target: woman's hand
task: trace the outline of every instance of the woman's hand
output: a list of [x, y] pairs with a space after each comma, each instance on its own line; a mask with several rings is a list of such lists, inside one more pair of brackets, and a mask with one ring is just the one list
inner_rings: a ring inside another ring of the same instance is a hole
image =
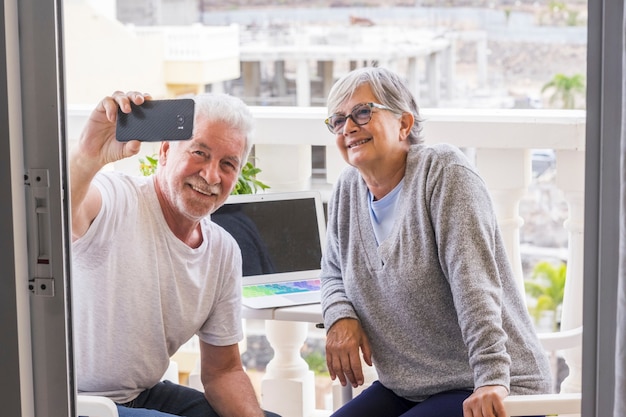
[[327, 332], [326, 351], [326, 358], [329, 371], [332, 380], [339, 378], [341, 385], [345, 386], [349, 380], [351, 386], [356, 387], [364, 383], [364, 378], [362, 370], [360, 355], [360, 349], [362, 351], [364, 361], [372, 367], [370, 344], [358, 320], [349, 318], [338, 320]]
[[463, 417], [505, 417], [506, 415], [503, 402], [502, 400], [508, 396], [508, 391], [504, 386], [496, 385], [490, 386], [483, 386], [475, 390], [473, 394], [464, 401], [463, 406]]

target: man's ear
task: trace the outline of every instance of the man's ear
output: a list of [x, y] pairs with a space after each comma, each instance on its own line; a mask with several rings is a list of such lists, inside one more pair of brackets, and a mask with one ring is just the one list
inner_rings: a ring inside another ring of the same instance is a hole
[[159, 165], [165, 165], [167, 161], [167, 157], [171, 148], [171, 144], [167, 141], [163, 141], [160, 146], [159, 151], [159, 156], [158, 161]]
[[400, 121], [401, 124], [400, 135], [401, 140], [405, 140], [409, 135], [413, 127], [414, 123], [414, 117], [412, 113], [408, 112], [404, 112], [401, 116]]

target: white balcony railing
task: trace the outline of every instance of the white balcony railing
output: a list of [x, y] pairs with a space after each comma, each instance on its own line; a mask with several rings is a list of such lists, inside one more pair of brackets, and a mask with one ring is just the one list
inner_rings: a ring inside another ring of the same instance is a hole
[[[531, 179], [531, 150], [548, 148], [556, 151], [556, 183], [562, 192], [568, 206], [568, 217], [563, 226], [568, 233], [567, 276], [561, 323], [561, 330], [573, 329], [582, 325], [582, 300], [585, 116], [584, 111], [515, 110], [423, 109], [424, 135], [427, 143], [447, 142], [463, 148], [472, 156], [492, 195], [508, 253], [515, 270], [522, 292], [523, 288], [519, 233], [524, 219], [520, 216], [519, 203], [527, 192]], [[273, 191], [319, 188], [325, 193], [331, 188], [344, 164], [335, 147], [334, 138], [322, 124], [327, 112], [321, 107], [254, 107], [253, 111], [257, 121], [257, 130], [255, 150], [256, 162], [262, 170], [260, 178], [271, 186]], [[268, 367], [262, 394], [264, 408], [282, 413], [284, 417], [303, 417], [316, 415], [314, 404], [314, 384], [310, 383], [311, 374], [301, 360], [299, 351], [306, 336], [306, 324], [275, 318], [266, 322], [266, 329], [269, 341], [277, 354]], [[564, 350], [563, 354], [571, 372], [562, 386], [563, 391], [580, 392], [581, 370], [581, 349]], [[312, 145], [326, 147], [326, 181], [318, 182], [312, 180]], [[84, 110], [70, 108], [68, 114], [70, 139], [77, 137], [88, 113]], [[287, 386], [289, 395], [284, 395]]]

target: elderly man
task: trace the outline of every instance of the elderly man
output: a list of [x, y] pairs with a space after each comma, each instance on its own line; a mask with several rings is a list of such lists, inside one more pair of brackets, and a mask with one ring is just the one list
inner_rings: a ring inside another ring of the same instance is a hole
[[[112, 171], [100, 171], [106, 164], [137, 154], [140, 148], [139, 141], [120, 142], [116, 140], [116, 120], [118, 112], [131, 113], [131, 102], [139, 106], [151, 97], [145, 94], [117, 92], [100, 102], [92, 113], [77, 145], [70, 156], [75, 357], [79, 393], [107, 396], [117, 403], [120, 417], [210, 416], [235, 417], [276, 416], [261, 409], [250, 381], [243, 369], [237, 344], [243, 337], [241, 322], [241, 254], [234, 239], [210, 219], [210, 214], [223, 204], [234, 187], [251, 147], [252, 115], [242, 101], [224, 94], [209, 94], [196, 96], [193, 138], [183, 141], [165, 141], [161, 143], [156, 175], [149, 177], [131, 176]], [[168, 366], [170, 356], [195, 333], [200, 338], [202, 392], [159, 379]]]

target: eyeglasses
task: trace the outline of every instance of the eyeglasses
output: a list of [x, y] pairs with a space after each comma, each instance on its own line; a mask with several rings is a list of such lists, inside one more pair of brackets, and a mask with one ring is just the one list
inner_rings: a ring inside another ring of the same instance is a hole
[[386, 106], [376, 103], [369, 102], [371, 103], [362, 103], [355, 106], [348, 115], [338, 114], [333, 114], [324, 121], [331, 133], [338, 134], [342, 131], [349, 117], [354, 123], [360, 126], [367, 124], [372, 119], [372, 109], [376, 108], [384, 110], [394, 111], [394, 110]]

